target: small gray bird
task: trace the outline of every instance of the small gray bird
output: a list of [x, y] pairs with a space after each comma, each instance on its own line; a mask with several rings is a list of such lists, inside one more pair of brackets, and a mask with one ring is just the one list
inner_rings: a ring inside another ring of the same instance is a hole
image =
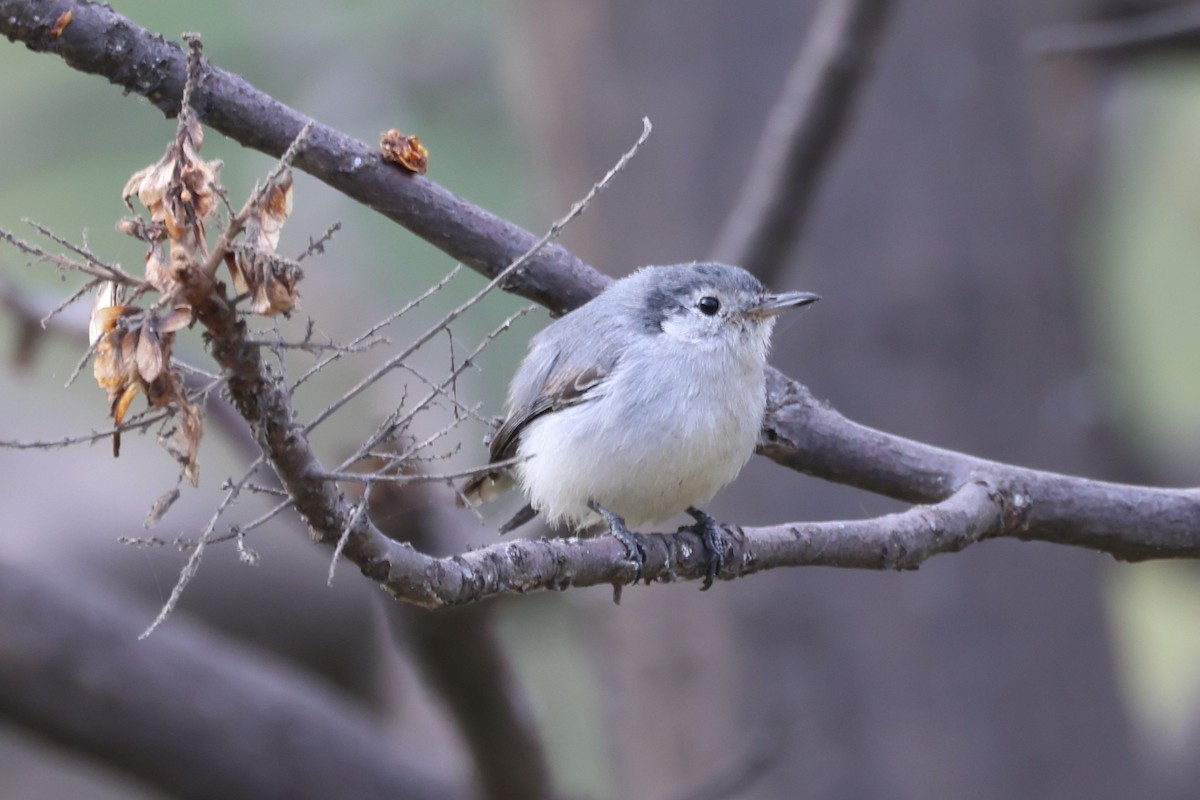
[[708, 555], [707, 589], [723, 564], [723, 549], [715, 520], [697, 508], [735, 478], [754, 452], [765, 408], [765, 368], [775, 316], [786, 310], [807, 305], [820, 298], [806, 291], [770, 294], [756, 278], [739, 267], [710, 263], [647, 267], [611, 284], [594, 299], [550, 324], [532, 339], [529, 351], [510, 384], [505, 420], [490, 441], [490, 463], [517, 459], [517, 464], [475, 477], [462, 490], [472, 505], [492, 499], [519, 485], [530, 503], [500, 530], [511, 530], [540, 512], [549, 524], [583, 531], [604, 521], [641, 571], [645, 552], [627, 526], [659, 522], [686, 510], [694, 518]]

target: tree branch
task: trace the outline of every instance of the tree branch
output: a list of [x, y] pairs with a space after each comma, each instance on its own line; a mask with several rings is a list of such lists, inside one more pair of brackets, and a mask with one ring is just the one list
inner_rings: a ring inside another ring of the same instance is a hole
[[[935, 553], [957, 550], [983, 538], [1005, 536], [1096, 548], [1120, 558], [1200, 557], [1200, 494], [1195, 490], [1166, 490], [1117, 485], [1006, 466], [923, 445], [854, 424], [814, 400], [805, 388], [772, 370], [769, 376], [769, 407], [761, 450], [782, 465], [909, 501], [937, 504], [876, 520], [728, 529], [725, 579], [774, 567], [813, 564], [875, 568], [912, 568]], [[354, 514], [310, 448], [305, 432], [294, 420], [290, 393], [267, 372], [237, 313], [215, 292], [190, 300], [213, 338], [211, 352], [229, 377], [230, 393], [318, 541], [333, 546], [345, 535], [344, 555], [396, 596], [429, 607], [461, 604], [499, 593], [629, 582], [634, 576], [621, 545], [610, 538], [513, 542], [439, 560], [388, 539], [363, 515]], [[496, 276], [538, 239], [430, 182], [385, 165], [372, 149], [328, 127], [316, 124], [296, 165], [388, 216], [479, 271]], [[54, 50], [77, 68], [97, 72], [174, 112], [183, 88], [184, 60], [181, 51], [102, 6], [66, 1], [55, 8], [73, 10], [73, 20], [57, 37], [52, 31], [58, 14], [40, 15], [41, 4], [0, 0], [0, 30], [38, 50]], [[194, 94], [202, 120], [249, 147], [280, 154], [308, 120], [229, 73], [210, 67]], [[561, 248], [548, 246], [516, 272], [505, 288], [564, 312], [594, 295], [607, 280]], [[645, 575], [658, 580], [695, 579], [705, 572], [701, 542], [693, 533], [647, 535]]]
[[841, 139], [852, 108], [869, 69], [890, 12], [891, 0], [825, 0], [818, 8], [783, 91], [766, 122], [760, 142], [738, 198], [714, 245], [715, 260], [741, 265], [768, 283], [800, 234], [833, 151]]
[[[536, 243], [539, 237], [466, 201], [424, 177], [400, 169], [382, 159], [377, 149], [317, 122], [295, 166], [393, 220], [471, 268], [492, 277]], [[61, 0], [49, 8], [37, 0], [0, 0], [0, 33], [36, 51], [54, 53], [79, 71], [100, 75], [126, 90], [144, 96], [169, 117], [177, 115], [186, 79], [186, 57], [180, 46], [148, 31], [107, 6], [76, 0]], [[192, 98], [199, 121], [246, 146], [279, 158], [311, 119], [248, 84], [241, 76], [210, 66]], [[511, 277], [504, 287], [561, 314], [596, 295], [608, 280], [559, 245], [544, 246], [530, 263]], [[69, 10], [72, 18], [59, 35], [54, 34], [56, 22]]]
[[983, 481], [1009, 495], [1008, 503], [1023, 506], [1022, 525], [997, 535], [1096, 549], [1128, 562], [1156, 558], [1200, 558], [1200, 489], [1167, 489], [1117, 484], [1012, 466], [951, 451], [885, 433], [851, 421], [817, 399], [802, 385], [775, 372], [768, 376], [770, 398], [759, 447], [761, 453], [797, 471], [908, 502], [937, 502], [970, 481]]
[[[437, 781], [396, 754], [383, 731], [365, 713], [301, 674], [181, 622], [148, 641], [137, 641], [145, 609], [133, 608], [99, 591], [83, 592], [79, 583], [52, 588], [15, 567], [0, 564], [0, 713], [59, 745], [67, 744], [178, 798], [245, 797], [266, 798], [441, 798], [466, 796], [465, 788]], [[287, 765], [286, 769], [263, 769], [263, 765]]]

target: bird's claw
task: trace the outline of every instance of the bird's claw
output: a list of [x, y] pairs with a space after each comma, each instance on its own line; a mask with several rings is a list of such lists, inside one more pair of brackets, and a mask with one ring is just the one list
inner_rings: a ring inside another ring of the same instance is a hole
[[635, 567], [635, 574], [634, 583], [641, 580], [646, 557], [644, 548], [638, 535], [630, 531], [626, 525], [623, 518], [599, 505], [592, 502], [591, 508], [602, 516], [609, 528], [610, 533], [624, 546], [629, 560]]
[[702, 591], [708, 590], [724, 566], [725, 561], [723, 541], [721, 537], [720, 527], [714, 518], [703, 511], [691, 506], [687, 511], [697, 522], [688, 529], [700, 536], [705, 549], [707, 564], [705, 577], [701, 587]]

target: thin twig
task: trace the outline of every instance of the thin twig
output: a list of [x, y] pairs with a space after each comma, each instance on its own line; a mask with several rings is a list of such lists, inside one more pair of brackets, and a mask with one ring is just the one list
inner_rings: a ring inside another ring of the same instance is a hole
[[407, 359], [420, 348], [484, 298], [527, 264], [540, 249], [558, 237], [565, 226], [581, 215], [595, 198], [631, 160], [650, 135], [652, 126], [648, 118], [643, 118], [643, 131], [631, 148], [623, 154], [601, 180], [594, 184], [583, 198], [575, 202], [567, 214], [552, 224], [548, 232], [524, 253], [506, 267], [473, 296], [447, 314], [433, 326], [417, 338], [402, 352], [374, 371], [336, 401], [319, 413], [304, 428], [305, 433], [309, 433], [347, 403]]
[[43, 329], [47, 328], [53, 318], [98, 286], [103, 281], [97, 278], [87, 282], [74, 291], [65, 299], [59, 303], [52, 309], [42, 316], [39, 322]]
[[119, 264], [111, 264], [102, 260], [91, 251], [86, 244], [86, 229], [82, 235], [85, 243], [79, 246], [65, 237], [59, 235], [47, 227], [36, 221], [28, 218], [23, 218], [22, 222], [32, 227], [44, 236], [80, 256], [90, 263], [116, 274], [123, 272]]
[[113, 434], [134, 431], [144, 431], [154, 424], [171, 418], [174, 413], [172, 409], [160, 409], [152, 413], [143, 412], [143, 416], [136, 416], [121, 424], [105, 430], [50, 440], [0, 440], [0, 449], [28, 450], [37, 449], [45, 450], [58, 449], [80, 444], [92, 444], [112, 438]]
[[385, 471], [376, 471], [369, 473], [358, 473], [339, 471], [323, 473], [322, 477], [332, 480], [343, 482], [363, 483], [369, 485], [375, 483], [390, 483], [400, 485], [406, 485], [424, 483], [449, 482], [488, 473], [521, 463], [528, 458], [513, 458], [477, 467], [444, 473], [389, 474]]
[[451, 403], [456, 416], [467, 415], [479, 422], [490, 425], [490, 421], [479, 414], [476, 407], [465, 406], [458, 398], [454, 389], [457, 378], [463, 370], [455, 364], [452, 358], [450, 374], [454, 379], [450, 383], [449, 390], [443, 388], [412, 366], [407, 364], [401, 365], [401, 369], [411, 374], [428, 387], [433, 388], [437, 394]]
[[440, 384], [433, 387], [432, 391], [402, 416], [398, 413], [403, 404], [378, 427], [375, 432], [362, 443], [354, 455], [344, 461], [338, 469], [342, 470], [363, 457], [368, 452], [392, 435], [394, 431], [407, 427], [415, 417], [439, 396], [444, 393], [448, 385], [456, 379], [458, 375], [473, 365], [474, 361], [496, 338], [509, 329], [515, 320], [531, 311], [533, 307], [524, 307], [508, 317], [486, 335], [476, 347]]
[[230, 220], [218, 238], [202, 268], [202, 272], [210, 278], [215, 276], [227, 253], [232, 252], [234, 240], [241, 232], [250, 216], [257, 211], [278, 179], [290, 166], [305, 145], [313, 129], [314, 123], [310, 119], [302, 128], [268, 174], [266, 178], [252, 193], [243, 206]]
[[310, 236], [309, 243], [304, 251], [297, 255], [295, 261], [298, 263], [313, 255], [323, 255], [325, 251], [325, 247], [341, 229], [342, 223], [339, 221], [332, 224], [321, 236], [314, 240]]
[[243, 485], [248, 482], [258, 469], [258, 463], [245, 471], [236, 484], [228, 490], [199, 537], [172, 590], [170, 595], [151, 624], [139, 635], [139, 639], [146, 639], [163, 623], [176, 607], [186, 587], [198, 572], [204, 550], [211, 540], [212, 535], [219, 520], [226, 510], [237, 498]]
[[327, 577], [327, 586], [332, 587], [337, 563], [341, 557], [351, 533], [366, 513], [369, 504], [371, 491], [373, 486], [372, 481], [367, 481], [360, 499], [356, 505], [341, 535], [338, 539], [331, 557]]
[[[381, 320], [373, 325], [349, 343], [349, 347], [354, 347], [402, 317], [410, 311], [416, 308], [425, 300], [439, 292], [455, 278], [461, 271], [461, 265], [456, 265], [447, 274], [420, 295], [407, 303], [399, 309], [390, 313]], [[341, 358], [344, 353], [334, 353], [318, 362], [301, 375], [291, 387], [293, 391], [331, 363]]]
[[[51, 264], [61, 269], [77, 271], [102, 280], [110, 280], [123, 285], [142, 289], [149, 286], [146, 282], [126, 273], [118, 267], [113, 267], [97, 262], [79, 262], [60, 254], [53, 253], [38, 245], [19, 238], [5, 228], [0, 228], [0, 238], [19, 251], [34, 257], [41, 262]], [[40, 231], [45, 230], [36, 223], [29, 222]]]

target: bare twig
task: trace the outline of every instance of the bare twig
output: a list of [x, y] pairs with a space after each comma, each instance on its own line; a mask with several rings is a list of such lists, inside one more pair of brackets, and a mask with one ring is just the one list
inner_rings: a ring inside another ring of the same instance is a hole
[[362, 496], [356, 505], [342, 534], [335, 545], [330, 561], [327, 577], [327, 586], [332, 587], [337, 564], [353, 529], [365, 515], [370, 501], [370, 497], [373, 486], [372, 482], [367, 482], [363, 490]]
[[325, 245], [328, 244], [341, 229], [342, 223], [339, 221], [332, 224], [321, 236], [314, 240], [310, 238], [309, 243], [305, 250], [296, 256], [296, 262], [301, 262], [306, 258], [311, 256], [324, 254], [325, 250]]
[[85, 243], [79, 246], [67, 238], [57, 234], [47, 227], [34, 220], [23, 218], [22, 222], [32, 227], [45, 237], [83, 258], [86, 262], [97, 266], [114, 274], [123, 274], [120, 265], [106, 262], [99, 258], [86, 244], [87, 232], [83, 230], [82, 237]]
[[435, 390], [437, 395], [449, 401], [457, 417], [458, 416], [466, 415], [479, 422], [490, 425], [490, 421], [479, 414], [477, 408], [467, 406], [458, 400], [455, 390], [455, 382], [462, 371], [451, 358], [450, 373], [455, 380], [450, 382], [449, 391], [443, 388], [432, 379], [426, 376], [420, 371], [408, 364], [402, 365], [401, 369], [415, 377], [425, 385]]
[[234, 249], [234, 241], [244, 228], [250, 216], [258, 210], [280, 177], [290, 166], [307, 142], [313, 128], [314, 123], [310, 120], [303, 126], [262, 183], [257, 186], [240, 210], [231, 217], [227, 225], [218, 238], [202, 268], [203, 273], [211, 278], [215, 275], [226, 255]]
[[[147, 287], [145, 281], [128, 274], [118, 267], [108, 265], [95, 261], [77, 261], [60, 254], [52, 253], [39, 245], [21, 239], [6, 229], [0, 228], [0, 240], [6, 241], [17, 250], [33, 257], [41, 262], [51, 264], [61, 269], [75, 271], [103, 280], [110, 280], [119, 284], [140, 289]], [[58, 240], [58, 238], [36, 223], [29, 222], [39, 231]]]
[[70, 388], [81, 373], [83, 369], [95, 353], [100, 343], [99, 338], [97, 341], [90, 343], [86, 350], [77, 362], [64, 385], [64, 388]]
[[139, 635], [139, 639], [146, 639], [165, 621], [177, 605], [186, 587], [198, 572], [205, 548], [211, 542], [213, 533], [219, 520], [229, 506], [236, 500], [242, 488], [258, 470], [260, 463], [256, 461], [226, 493], [198, 539], [168, 598], [151, 624]]
[[487, 284], [467, 300], [449, 312], [424, 333], [417, 337], [402, 351], [363, 379], [340, 398], [314, 417], [305, 427], [305, 433], [310, 432], [351, 400], [409, 358], [421, 347], [448, 327], [456, 320], [509, 278], [518, 274], [542, 248], [558, 237], [565, 226], [582, 214], [594, 199], [630, 161], [647, 139], [652, 129], [649, 119], [643, 118], [643, 131], [631, 148], [622, 155], [605, 176], [593, 185], [584, 197], [574, 203], [566, 215], [552, 224], [547, 232], [527, 250], [501, 271]]
[[94, 279], [85, 283], [67, 297], [44, 315], [40, 320], [40, 325], [45, 329], [53, 319], [68, 307], [93, 290], [101, 283], [101, 279]]
[[388, 342], [387, 338], [380, 338], [368, 339], [349, 344], [340, 344], [336, 342], [298, 341], [289, 341], [276, 338], [274, 339], [249, 339], [248, 343], [258, 346], [284, 350], [298, 350], [313, 354], [333, 353], [341, 356], [365, 352]]
[[337, 471], [344, 470], [393, 435], [394, 431], [407, 427], [419, 412], [426, 408], [440, 396], [444, 395], [448, 386], [452, 384], [461, 373], [473, 365], [474, 361], [497, 337], [510, 328], [514, 321], [531, 311], [533, 307], [525, 307], [512, 314], [487, 334], [470, 354], [464, 359], [438, 384], [432, 386], [432, 391], [413, 406], [403, 416], [399, 413], [403, 403], [395, 412], [382, 422], [375, 432], [364, 441], [353, 455], [343, 461]]
[[423, 483], [448, 482], [476, 476], [521, 463], [522, 458], [514, 458], [477, 467], [443, 473], [392, 474], [379, 469], [370, 473], [357, 473], [341, 471], [327, 472], [323, 476], [331, 480], [362, 483], [369, 485], [376, 483], [392, 483], [400, 486]]
[[788, 77], [783, 93], [770, 113], [752, 163], [739, 196], [713, 248], [718, 261], [739, 264], [769, 283], [799, 236], [825, 170], [842, 135], [883, 33], [891, 5], [890, 0], [824, 0], [818, 7], [804, 43]]
[[[420, 305], [424, 301], [440, 291], [461, 272], [461, 267], [457, 264], [452, 270], [420, 295], [407, 303], [399, 309], [390, 313], [385, 317], [362, 333], [349, 343], [348, 347], [355, 347], [374, 336], [380, 331]], [[335, 352], [315, 364], [299, 377], [292, 386], [293, 391], [331, 363], [341, 358], [343, 353]]]
[[[132, 417], [123, 423], [104, 430], [54, 439], [38, 440], [0, 440], [0, 448], [19, 450], [31, 450], [36, 449], [45, 450], [58, 449], [80, 444], [90, 444], [111, 439], [117, 433], [146, 430], [156, 423], [170, 420], [176, 412], [170, 408], [148, 409]], [[205, 396], [219, 385], [219, 381], [194, 393], [191, 397]]]

